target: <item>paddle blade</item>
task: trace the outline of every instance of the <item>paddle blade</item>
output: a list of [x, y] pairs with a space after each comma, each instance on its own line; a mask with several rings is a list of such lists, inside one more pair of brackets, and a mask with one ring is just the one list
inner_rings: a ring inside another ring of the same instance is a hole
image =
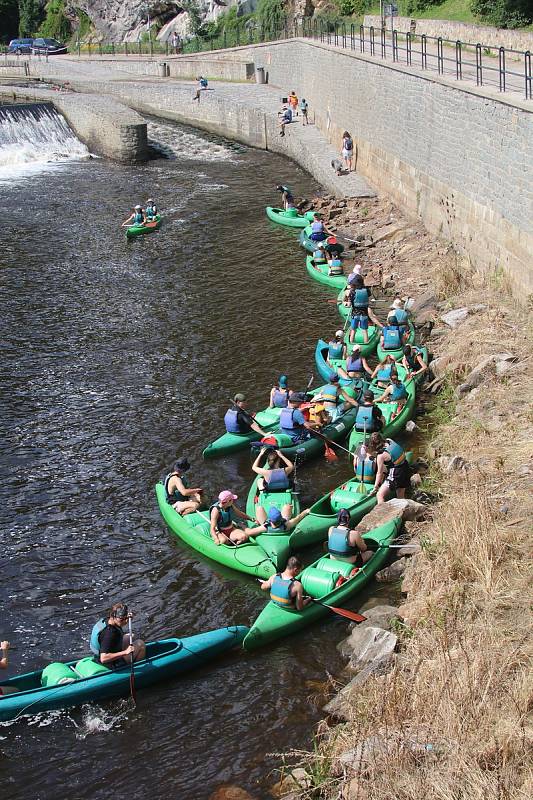
[[334, 463], [338, 461], [338, 457], [332, 448], [330, 448], [325, 442], [324, 449], [324, 453], [325, 457], [329, 464], [330, 463]]
[[333, 612], [339, 615], [356, 622], [360, 623], [366, 620], [365, 616], [358, 613], [341, 608], [328, 605], [326, 607], [330, 609]]

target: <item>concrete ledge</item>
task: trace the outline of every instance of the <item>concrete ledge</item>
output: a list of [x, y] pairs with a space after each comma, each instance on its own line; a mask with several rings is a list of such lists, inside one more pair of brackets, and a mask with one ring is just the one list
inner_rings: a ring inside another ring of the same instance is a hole
[[254, 77], [254, 61], [231, 61], [220, 58], [201, 58], [189, 57], [178, 57], [167, 61], [171, 77], [186, 78], [194, 79], [200, 74], [210, 79], [216, 79], [232, 81], [247, 81]]
[[27, 100], [41, 102], [51, 102], [66, 119], [77, 136], [95, 153], [123, 163], [132, 163], [146, 161], [148, 156], [147, 137], [147, 124], [141, 116], [126, 106], [109, 97], [101, 96], [80, 95], [75, 93], [62, 93], [45, 89], [16, 87], [16, 88], [0, 88], [0, 99], [15, 100]]

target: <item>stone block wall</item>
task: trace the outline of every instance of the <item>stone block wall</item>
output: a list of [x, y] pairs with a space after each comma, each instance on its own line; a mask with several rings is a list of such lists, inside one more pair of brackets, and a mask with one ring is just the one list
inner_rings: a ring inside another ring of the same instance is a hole
[[247, 81], [254, 77], [254, 66], [253, 61], [229, 60], [222, 58], [205, 57], [201, 59], [195, 57], [189, 58], [181, 56], [175, 58], [167, 59], [170, 77], [186, 78], [193, 79], [197, 78], [200, 74], [207, 78], [234, 81]]

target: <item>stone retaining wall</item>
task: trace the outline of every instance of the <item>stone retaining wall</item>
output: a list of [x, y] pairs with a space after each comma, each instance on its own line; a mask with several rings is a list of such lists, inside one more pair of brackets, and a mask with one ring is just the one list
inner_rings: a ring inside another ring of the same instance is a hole
[[254, 77], [254, 66], [253, 61], [235, 60], [227, 60], [223, 58], [213, 58], [211, 54], [207, 54], [201, 60], [194, 57], [178, 57], [167, 60], [170, 76], [174, 77], [195, 79], [200, 74], [210, 79], [218, 79], [232, 81], [247, 81]]
[[[475, 44], [480, 43], [497, 49], [501, 46], [511, 49], [522, 51], [533, 50], [533, 33], [525, 31], [501, 29], [447, 20], [415, 19], [400, 16], [394, 18], [394, 28], [399, 32], [411, 32], [417, 35], [423, 34], [433, 37], [440, 37], [453, 41], [460, 41]], [[368, 27], [373, 26], [380, 29], [382, 24], [380, 15], [364, 15], [364, 25]], [[391, 19], [387, 18], [387, 28], [391, 28]]]
[[39, 102], [51, 102], [65, 118], [80, 140], [84, 142], [92, 152], [123, 163], [145, 161], [148, 155], [147, 144], [147, 126], [145, 120], [134, 111], [111, 98], [99, 96], [82, 95], [35, 88], [18, 88], [0, 88], [0, 99], [19, 100], [27, 100]]

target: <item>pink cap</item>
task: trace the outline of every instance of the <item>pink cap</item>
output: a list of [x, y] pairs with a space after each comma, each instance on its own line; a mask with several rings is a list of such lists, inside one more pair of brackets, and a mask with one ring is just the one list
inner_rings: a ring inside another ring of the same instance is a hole
[[227, 502], [229, 500], [234, 500], [238, 499], [236, 495], [234, 495], [231, 491], [227, 490], [223, 490], [225, 491], [220, 492], [218, 498], [221, 503]]
[[353, 268], [352, 272], [356, 274], [361, 274], [362, 265], [360, 264], [356, 264]]

